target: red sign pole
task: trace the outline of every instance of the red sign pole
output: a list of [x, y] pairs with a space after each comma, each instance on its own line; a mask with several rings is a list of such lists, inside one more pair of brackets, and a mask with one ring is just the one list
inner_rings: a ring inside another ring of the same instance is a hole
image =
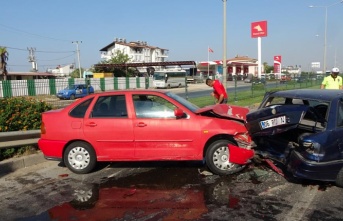
[[258, 78], [261, 78], [262, 67], [261, 56], [261, 37], [266, 37], [267, 35], [267, 21], [260, 21], [256, 22], [252, 22], [251, 25], [251, 37], [254, 38], [258, 38]]

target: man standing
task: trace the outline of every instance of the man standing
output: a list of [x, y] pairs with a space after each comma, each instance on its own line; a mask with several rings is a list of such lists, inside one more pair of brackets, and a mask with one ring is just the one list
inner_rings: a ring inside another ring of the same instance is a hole
[[223, 85], [219, 80], [213, 80], [208, 78], [207, 80], [206, 78], [206, 85], [210, 86], [208, 87], [213, 87], [213, 91], [211, 94], [216, 100], [216, 104], [226, 104], [228, 99], [228, 96], [226, 90]]
[[321, 89], [342, 89], [342, 77], [337, 75], [339, 74], [339, 69], [335, 67], [335, 68], [332, 69], [331, 74], [331, 75], [324, 78], [321, 85]]

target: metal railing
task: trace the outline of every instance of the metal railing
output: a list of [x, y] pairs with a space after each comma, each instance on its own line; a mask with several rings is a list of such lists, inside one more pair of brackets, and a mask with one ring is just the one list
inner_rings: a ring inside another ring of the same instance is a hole
[[31, 130], [27, 131], [21, 131], [5, 132], [1, 132], [0, 135], [0, 149], [4, 149], [7, 148], [24, 146], [29, 145], [37, 145], [39, 137], [40, 137], [40, 130]]

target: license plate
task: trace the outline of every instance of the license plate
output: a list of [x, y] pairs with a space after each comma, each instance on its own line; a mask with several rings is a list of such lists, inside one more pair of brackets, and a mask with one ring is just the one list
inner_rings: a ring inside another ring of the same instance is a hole
[[263, 121], [260, 122], [261, 128], [264, 129], [277, 126], [280, 125], [286, 124], [286, 117], [284, 116], [280, 116], [282, 117], [279, 117]]

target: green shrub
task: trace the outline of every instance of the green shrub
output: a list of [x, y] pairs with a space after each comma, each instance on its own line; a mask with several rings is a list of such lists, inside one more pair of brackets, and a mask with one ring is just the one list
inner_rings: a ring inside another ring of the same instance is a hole
[[41, 122], [41, 113], [48, 110], [52, 110], [52, 106], [47, 104], [46, 102], [37, 100], [32, 98], [18, 97], [14, 97], [12, 98], [8, 98], [0, 99], [0, 132], [16, 131], [29, 130], [39, 129]]
[[[40, 129], [41, 121], [41, 113], [52, 109], [52, 106], [42, 101], [33, 98], [17, 97], [9, 98], [0, 99], [0, 132], [31, 130]], [[36, 147], [25, 146], [27, 147], [0, 149], [0, 160], [6, 159], [18, 155], [22, 155], [29, 152], [33, 151], [33, 148], [36, 149], [38, 148]]]

